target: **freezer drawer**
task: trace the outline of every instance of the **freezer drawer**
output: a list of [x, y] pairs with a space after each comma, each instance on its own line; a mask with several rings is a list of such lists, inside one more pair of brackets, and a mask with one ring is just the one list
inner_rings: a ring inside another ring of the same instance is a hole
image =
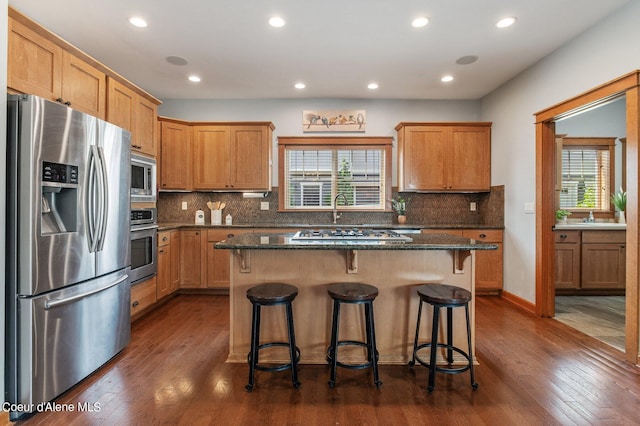
[[[130, 319], [129, 315], [130, 295], [129, 268], [41, 296], [19, 299], [17, 350], [15, 357], [15, 366], [10, 373], [16, 374], [9, 388], [10, 401], [28, 406], [52, 400], [100, 367], [125, 347], [130, 339]], [[23, 413], [12, 413], [13, 418]]]

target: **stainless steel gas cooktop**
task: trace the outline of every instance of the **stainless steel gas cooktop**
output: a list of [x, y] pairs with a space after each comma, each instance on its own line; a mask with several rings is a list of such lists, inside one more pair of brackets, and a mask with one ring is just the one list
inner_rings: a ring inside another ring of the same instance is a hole
[[388, 230], [349, 228], [337, 228], [333, 229], [309, 230], [297, 231], [291, 239], [294, 241], [303, 241], [326, 242], [336, 241], [379, 242], [411, 242], [412, 238], [392, 230]]

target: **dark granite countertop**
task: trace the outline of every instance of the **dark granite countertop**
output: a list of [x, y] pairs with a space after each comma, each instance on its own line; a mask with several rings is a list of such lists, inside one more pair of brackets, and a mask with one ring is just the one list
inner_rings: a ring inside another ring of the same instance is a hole
[[258, 228], [265, 229], [273, 229], [275, 233], [279, 229], [316, 229], [339, 228], [356, 228], [379, 229], [391, 229], [400, 231], [405, 230], [434, 229], [449, 229], [453, 230], [462, 229], [504, 229], [504, 226], [500, 226], [479, 224], [438, 224], [434, 225], [414, 224], [350, 224], [346, 223], [330, 224], [289, 223], [258, 223], [226, 225], [212, 225], [208, 224], [200, 225], [196, 225], [192, 223], [159, 223], [158, 231], [163, 231], [177, 229], [202, 228], [209, 229], [254, 229]]
[[444, 234], [411, 234], [412, 242], [381, 242], [346, 240], [342, 240], [327, 242], [303, 241], [291, 240], [292, 234], [263, 233], [245, 233], [217, 243], [215, 247], [221, 249], [270, 249], [337, 250], [495, 250], [499, 247], [495, 244], [483, 243], [476, 243], [475, 240]]

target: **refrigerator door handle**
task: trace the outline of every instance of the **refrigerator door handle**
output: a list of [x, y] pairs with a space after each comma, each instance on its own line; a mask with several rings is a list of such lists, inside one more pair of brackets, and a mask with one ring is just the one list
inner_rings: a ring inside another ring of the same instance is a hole
[[97, 289], [84, 293], [72, 296], [67, 298], [61, 299], [52, 299], [45, 302], [44, 306], [46, 310], [57, 307], [63, 305], [69, 304], [94, 294], [104, 291], [121, 283], [130, 277], [126, 275], [119, 279], [101, 288]]
[[98, 230], [98, 234], [96, 250], [101, 251], [104, 245], [107, 224], [108, 222], [108, 212], [109, 200], [108, 196], [109, 192], [107, 176], [106, 163], [104, 156], [104, 152], [102, 147], [96, 147], [98, 161], [97, 174], [99, 178], [98, 195], [98, 224], [97, 222]]
[[88, 177], [88, 181], [86, 195], [86, 214], [85, 218], [88, 228], [88, 232], [89, 252], [95, 252], [97, 247], [96, 222], [96, 173], [96, 158], [97, 158], [95, 146], [91, 146], [89, 153]]

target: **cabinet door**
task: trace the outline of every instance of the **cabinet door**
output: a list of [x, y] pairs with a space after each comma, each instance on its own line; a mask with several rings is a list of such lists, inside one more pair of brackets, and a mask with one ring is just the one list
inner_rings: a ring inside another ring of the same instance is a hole
[[136, 94], [130, 89], [114, 79], [108, 78], [108, 94], [107, 121], [108, 121], [132, 133], [131, 138], [131, 143], [133, 147], [136, 143], [133, 133], [135, 124], [135, 114]]
[[625, 248], [624, 244], [616, 243], [618, 244], [582, 244], [582, 278], [581, 287], [584, 289], [625, 289]]
[[208, 241], [207, 260], [207, 277], [206, 284], [207, 288], [217, 288], [228, 289], [230, 282], [230, 251], [226, 249], [216, 249], [215, 247], [216, 241]]
[[136, 94], [135, 115], [135, 142], [132, 149], [154, 157], [157, 155], [156, 140], [157, 108], [155, 104], [144, 98]]
[[9, 17], [8, 23], [9, 27], [8, 40], [8, 55], [7, 62], [8, 68], [7, 83], [8, 87], [23, 93], [33, 94], [51, 100], [56, 100], [61, 96], [62, 68], [62, 50], [59, 46]]
[[235, 189], [268, 190], [271, 188], [270, 181], [270, 158], [271, 146], [270, 133], [266, 126], [232, 126], [230, 130], [230, 139], [231, 143], [230, 156], [230, 162], [231, 166], [230, 175], [230, 184]]
[[180, 267], [181, 287], [186, 288], [201, 288], [201, 235], [203, 233], [199, 230], [182, 230], [180, 238]]
[[161, 121], [160, 167], [160, 189], [168, 189], [184, 190], [191, 189], [191, 130], [190, 126], [171, 122]]
[[230, 182], [231, 157], [230, 156], [230, 131], [229, 126], [193, 126], [193, 153], [192, 157], [193, 173], [193, 189], [232, 189], [233, 187]]
[[102, 72], [70, 53], [65, 51], [63, 54], [63, 73], [61, 96], [62, 100], [73, 108], [97, 117], [104, 120], [106, 116], [106, 75]]
[[450, 129], [451, 144], [452, 154], [449, 158], [449, 162], [447, 182], [447, 188], [453, 190], [476, 191], [490, 191], [490, 128], [486, 127], [468, 126], [455, 126]]
[[424, 126], [409, 126], [404, 129], [403, 142], [400, 155], [402, 155], [403, 161], [402, 171], [403, 175], [403, 190], [408, 191], [414, 190], [441, 191], [447, 189], [446, 175], [447, 161], [447, 154], [450, 149], [444, 129], [439, 127]]
[[178, 289], [180, 285], [180, 272], [181, 261], [180, 256], [181, 252], [180, 247], [180, 231], [176, 230], [171, 232], [171, 253], [170, 284], [170, 292], [172, 293]]
[[580, 243], [557, 243], [555, 247], [555, 289], [576, 289], [580, 288]]
[[170, 294], [171, 272], [171, 246], [168, 245], [158, 247], [157, 258], [157, 298], [158, 300]]

